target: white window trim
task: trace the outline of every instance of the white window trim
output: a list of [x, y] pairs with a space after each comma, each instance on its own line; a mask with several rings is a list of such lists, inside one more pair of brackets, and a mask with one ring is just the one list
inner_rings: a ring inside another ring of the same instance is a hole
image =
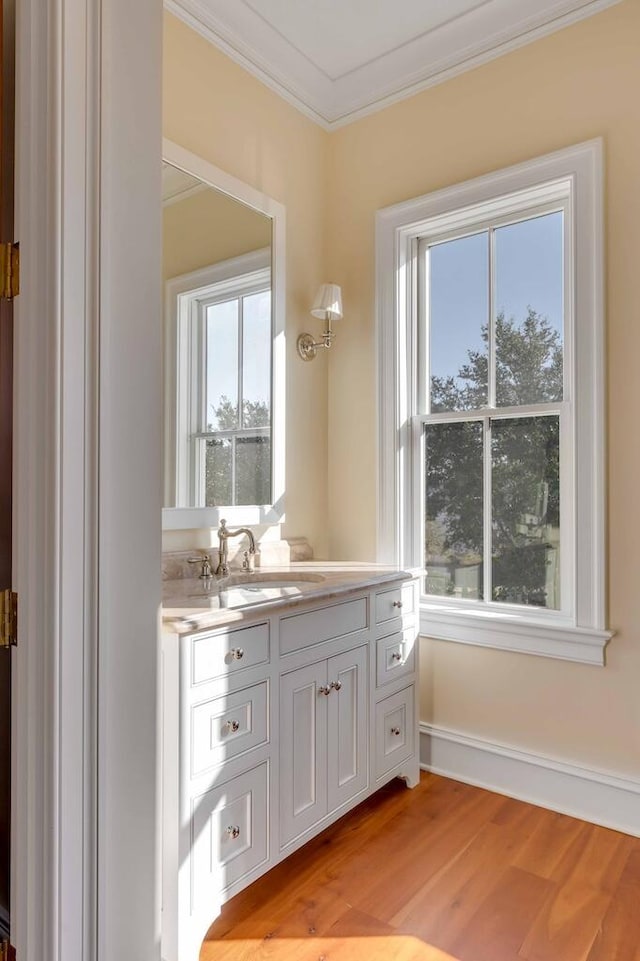
[[[286, 213], [284, 205], [180, 146], [165, 138], [163, 142], [163, 158], [169, 163], [198, 178], [203, 182], [243, 203], [270, 218], [272, 222], [271, 260], [273, 337], [272, 342], [272, 388], [271, 411], [272, 447], [272, 504], [263, 506], [240, 506], [223, 508], [182, 507], [162, 508], [162, 526], [165, 531], [217, 527], [223, 516], [232, 526], [278, 525], [285, 520], [285, 490], [286, 486], [285, 465], [286, 438], [285, 433], [286, 385], [285, 321], [286, 276], [285, 267], [286, 252], [285, 239]], [[170, 410], [172, 390], [171, 385], [165, 391], [165, 423], [170, 423], [176, 417]], [[167, 477], [167, 452], [174, 449], [168, 442], [165, 446], [164, 472]], [[176, 366], [171, 367], [165, 352], [165, 374], [169, 376]], [[165, 327], [169, 324], [165, 315]]]
[[605, 588], [606, 576], [604, 403], [605, 399], [602, 141], [597, 139], [378, 211], [376, 221], [377, 294], [376, 317], [378, 445], [378, 561], [422, 568], [422, 541], [413, 500], [421, 468], [415, 456], [418, 407], [416, 305], [417, 280], [416, 249], [426, 221], [441, 217], [453, 228], [456, 218], [468, 220], [470, 206], [481, 220], [483, 203], [497, 209], [496, 199], [502, 197], [505, 214], [515, 193], [520, 206], [532, 191], [540, 199], [540, 184], [548, 184], [552, 194], [558, 181], [570, 181], [573, 213], [573, 268], [575, 279], [573, 360], [571, 373], [577, 417], [574, 438], [575, 488], [575, 602], [570, 616], [546, 612], [478, 610], [466, 611], [444, 599], [431, 598], [421, 603], [421, 633], [434, 638], [602, 665], [606, 644], [612, 635], [605, 627]]

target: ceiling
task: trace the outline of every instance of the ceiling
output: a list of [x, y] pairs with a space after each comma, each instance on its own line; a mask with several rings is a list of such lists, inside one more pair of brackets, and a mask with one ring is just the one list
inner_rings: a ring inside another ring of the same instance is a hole
[[620, 0], [165, 0], [165, 6], [299, 109], [327, 129], [340, 126], [606, 8]]

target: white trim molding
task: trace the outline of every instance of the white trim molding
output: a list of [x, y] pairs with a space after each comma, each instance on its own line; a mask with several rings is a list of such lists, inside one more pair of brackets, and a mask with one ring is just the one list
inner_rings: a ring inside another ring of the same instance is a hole
[[158, 958], [159, 894], [157, 871], [157, 761], [156, 675], [161, 543], [160, 508], [161, 212], [161, 9], [151, 0], [21, 0], [16, 9], [16, 239], [20, 241], [22, 290], [15, 303], [13, 585], [20, 597], [19, 642], [13, 656], [12, 737], [12, 940], [23, 961], [106, 961], [125, 953], [138, 961]]
[[96, 834], [97, 638], [97, 433], [98, 224], [101, 24], [98, 7], [89, 0], [27, 0], [16, 5], [16, 237], [21, 243], [21, 295], [15, 300], [13, 578], [20, 605], [19, 643], [13, 661], [11, 933], [19, 957], [82, 961], [95, 957], [97, 856]]
[[525, 751], [486, 739], [468, 735], [444, 727], [420, 722], [420, 753], [422, 769], [480, 787], [635, 836], [640, 836], [640, 779], [619, 776], [599, 769], [587, 768], [549, 756]]
[[430, 601], [428, 605], [422, 605], [420, 615], [420, 634], [431, 639], [454, 641], [460, 643], [544, 656], [599, 666], [604, 666], [605, 647], [611, 636], [611, 632], [577, 627], [568, 621], [564, 624], [555, 620], [516, 619], [493, 611], [485, 613], [476, 612], [471, 616], [450, 608], [445, 604], [439, 605]]
[[611, 633], [606, 628], [605, 446], [604, 433], [605, 387], [603, 261], [602, 141], [593, 140], [381, 210], [377, 212], [376, 247], [377, 264], [376, 337], [378, 442], [378, 562], [414, 567], [423, 566], [422, 519], [421, 414], [419, 405], [418, 264], [419, 240], [436, 228], [476, 222], [491, 210], [493, 215], [523, 209], [535, 199], [543, 203], [560, 190], [566, 197], [566, 225], [569, 286], [567, 316], [576, 318], [567, 328], [565, 342], [566, 398], [572, 405], [562, 453], [562, 489], [570, 493], [563, 530], [563, 611], [557, 612], [518, 605], [476, 602], [440, 597], [422, 597], [421, 630], [426, 636], [601, 665]]
[[608, 8], [621, 0], [498, 0], [477, 4], [461, 15], [455, 15], [394, 48], [374, 56], [336, 76], [308, 57], [261, 14], [239, 0], [164, 0], [165, 9], [180, 19], [279, 95], [326, 130], [336, 129], [431, 87]]

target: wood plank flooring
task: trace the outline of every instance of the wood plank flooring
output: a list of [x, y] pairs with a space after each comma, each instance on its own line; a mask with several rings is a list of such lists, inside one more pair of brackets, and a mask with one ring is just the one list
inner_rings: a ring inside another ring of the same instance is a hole
[[225, 905], [203, 944], [199, 961], [525, 961], [640, 961], [640, 840], [438, 776], [423, 773], [420, 785], [412, 791], [396, 780]]

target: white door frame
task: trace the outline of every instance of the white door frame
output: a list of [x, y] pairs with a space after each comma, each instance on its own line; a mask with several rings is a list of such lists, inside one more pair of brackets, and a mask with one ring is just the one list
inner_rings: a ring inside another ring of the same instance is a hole
[[161, 421], [160, 159], [161, 155], [161, 3], [150, 0], [22, 0], [17, 5], [16, 237], [21, 243], [22, 291], [15, 308], [14, 588], [20, 593], [19, 646], [14, 652], [12, 896], [12, 939], [21, 961], [105, 961], [124, 956], [144, 961], [159, 957], [159, 911], [157, 875], [156, 664], [160, 593]]

